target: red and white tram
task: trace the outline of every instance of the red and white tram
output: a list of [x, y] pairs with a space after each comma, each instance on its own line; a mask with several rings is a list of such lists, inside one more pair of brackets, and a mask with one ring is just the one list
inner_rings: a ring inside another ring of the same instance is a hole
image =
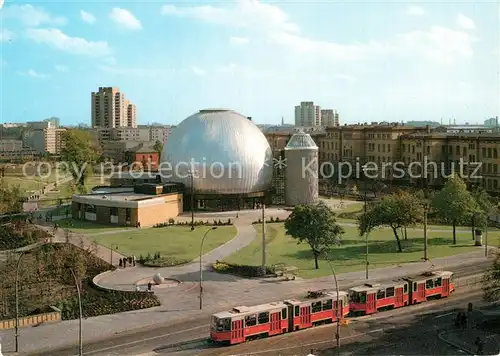
[[231, 310], [214, 314], [211, 321], [210, 339], [216, 343], [237, 344], [250, 339], [272, 336], [309, 328], [319, 324], [337, 322], [337, 306], [341, 311], [340, 320], [344, 319], [349, 314], [359, 314], [368, 315], [384, 310], [398, 308], [423, 302], [433, 298], [448, 297], [455, 289], [452, 279], [453, 273], [448, 271], [434, 271], [393, 280], [389, 280], [378, 283], [368, 283], [349, 289], [348, 293], [341, 290], [338, 294], [334, 291], [322, 291], [310, 292], [304, 297], [258, 305], [249, 307], [243, 306], [236, 307]]

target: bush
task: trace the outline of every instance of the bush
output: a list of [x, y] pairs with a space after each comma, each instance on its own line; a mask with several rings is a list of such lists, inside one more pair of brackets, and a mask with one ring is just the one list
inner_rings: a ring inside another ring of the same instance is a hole
[[43, 239], [47, 238], [51, 235], [44, 230], [39, 229], [34, 226], [21, 221], [16, 221], [15, 223], [11, 223], [0, 226], [0, 250], [6, 250], [19, 248], [25, 246], [36, 243]]
[[168, 221], [169, 224], [171, 225], [175, 224], [175, 220], [172, 218], [171, 217]]
[[[128, 311], [155, 307], [161, 305], [156, 295], [146, 292], [112, 291], [101, 289], [92, 285], [89, 281], [84, 287], [84, 292], [82, 296], [82, 310], [84, 318], [101, 315], [117, 313]], [[56, 303], [56, 307], [60, 309], [63, 320], [76, 319], [79, 317], [78, 299], [74, 296]]]
[[[269, 223], [283, 223], [284, 221], [285, 220], [280, 220], [279, 217], [273, 218], [274, 217], [270, 217], [269, 219], [264, 222]], [[260, 218], [256, 221], [253, 221], [252, 224], [262, 224], [262, 220]]]
[[248, 278], [259, 277], [270, 274], [276, 273], [273, 267], [266, 267], [266, 273], [263, 273], [262, 266], [256, 266], [244, 265], [232, 264], [220, 261], [218, 261], [212, 265], [212, 268], [215, 272], [235, 275]]
[[147, 256], [139, 256], [138, 262], [147, 267], [167, 267], [179, 265], [184, 264], [191, 261], [185, 260], [180, 260], [172, 256], [161, 256], [160, 252], [155, 252], [152, 256], [149, 252]]

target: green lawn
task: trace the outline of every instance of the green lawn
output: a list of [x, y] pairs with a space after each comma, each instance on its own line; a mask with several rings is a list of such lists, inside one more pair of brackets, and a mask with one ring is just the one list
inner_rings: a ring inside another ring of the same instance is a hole
[[[57, 224], [62, 228], [68, 228], [72, 231], [78, 233], [82, 233], [90, 235], [108, 231], [133, 230], [138, 230], [134, 227], [114, 226], [108, 225], [95, 223], [87, 221], [77, 220], [69, 218], [57, 221]], [[142, 231], [150, 231], [148, 229]]]
[[[200, 245], [202, 237], [210, 227], [206, 226], [200, 227], [196, 227], [194, 231], [190, 231], [190, 227], [178, 226], [171, 226], [162, 228], [154, 228], [143, 230], [96, 236], [95, 241], [99, 244], [110, 248], [112, 244], [118, 246], [118, 251], [126, 256], [133, 255], [137, 256], [151, 254], [158, 252], [163, 256], [173, 256], [177, 260], [181, 261], [185, 260], [189, 261], [193, 260], [199, 256], [200, 249]], [[232, 239], [236, 234], [236, 228], [233, 226], [221, 226], [214, 230], [209, 232], [205, 240], [203, 249], [205, 254], [206, 253], [218, 247]]]
[[[285, 235], [283, 224], [279, 223], [266, 224], [266, 234], [268, 261], [270, 265], [280, 263], [297, 267], [299, 277], [308, 278], [330, 275], [331, 271], [325, 261], [319, 261], [320, 269], [315, 271], [313, 256], [307, 244], [297, 245], [297, 241]], [[371, 233], [369, 237], [369, 260], [371, 269], [385, 266], [418, 261], [423, 257], [423, 231], [408, 230], [408, 241], [402, 240], [404, 253], [397, 253], [396, 241], [390, 229], [380, 229]], [[364, 237], [360, 237], [356, 227], [344, 227], [345, 232], [341, 246], [334, 248], [330, 255], [337, 273], [364, 270], [365, 266], [365, 251], [366, 247]], [[428, 254], [429, 258], [443, 257], [476, 250], [470, 233], [457, 233], [457, 245], [452, 245], [452, 232], [428, 232], [429, 246]], [[251, 265], [261, 265], [261, 226], [256, 226], [258, 237], [248, 246], [228, 257], [224, 261], [232, 263]], [[491, 244], [498, 244], [500, 233], [494, 232], [488, 235]]]

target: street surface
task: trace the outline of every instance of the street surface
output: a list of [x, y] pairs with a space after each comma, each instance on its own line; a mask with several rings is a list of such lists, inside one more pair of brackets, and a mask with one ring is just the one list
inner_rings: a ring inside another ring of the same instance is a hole
[[[85, 355], [113, 356], [136, 355], [154, 350], [161, 355], [172, 355], [182, 351], [178, 355], [194, 355], [198, 354], [217, 355], [228, 355], [236, 353], [241, 347], [243, 353], [248, 352], [243, 348], [250, 347], [253, 352], [260, 342], [276, 344], [278, 348], [291, 342], [301, 342], [301, 333], [293, 333], [287, 336], [257, 341], [225, 349], [206, 349], [207, 345], [206, 340], [209, 332], [210, 313], [232, 307], [228, 306], [213, 310], [209, 313], [205, 310], [196, 312], [192, 318], [186, 321], [170, 322], [166, 325], [167, 320], [162, 324], [153, 325], [143, 328], [117, 334], [95, 342], [85, 343], [84, 348]], [[424, 308], [435, 305], [439, 309], [466, 305], [469, 300], [465, 301], [459, 298], [469, 298], [465, 292], [459, 288], [455, 294], [449, 299], [426, 303], [416, 306], [379, 314], [381, 316], [391, 316], [403, 313], [409, 313], [413, 315]], [[58, 350], [41, 350], [25, 355], [43, 355], [64, 356], [75, 355], [77, 338], [75, 333], [74, 346], [69, 348], [65, 347]], [[343, 327], [341, 332], [343, 337], [369, 331], [366, 322], [357, 322], [347, 327]], [[486, 265], [464, 266], [461, 270], [457, 270], [457, 277], [476, 274], [483, 269]], [[314, 328], [314, 334], [323, 335], [318, 331], [324, 328]], [[305, 336], [306, 343], [310, 343], [311, 337]], [[332, 340], [332, 333], [324, 340]], [[474, 287], [473, 291], [477, 291], [480, 287]]]

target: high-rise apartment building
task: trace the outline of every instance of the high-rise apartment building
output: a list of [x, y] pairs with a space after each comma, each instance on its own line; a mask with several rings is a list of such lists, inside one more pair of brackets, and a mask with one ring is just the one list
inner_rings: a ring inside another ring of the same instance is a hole
[[116, 87], [99, 87], [99, 91], [91, 93], [91, 111], [92, 127], [108, 128], [125, 127], [136, 127], [137, 125], [135, 105], [125, 98], [125, 95]]
[[36, 128], [28, 130], [23, 134], [23, 143], [25, 147], [28, 147], [36, 151], [37, 153], [42, 154], [48, 153], [53, 154], [60, 154], [63, 147], [63, 135], [66, 129], [53, 127], [49, 126], [44, 128]]
[[301, 102], [299, 106], [295, 106], [295, 126], [321, 126], [321, 110], [320, 106], [316, 105], [311, 101], [306, 102]]
[[339, 115], [337, 111], [332, 109], [322, 109], [321, 112], [321, 126], [328, 127], [334, 126], [338, 126], [340, 125], [339, 120]]

